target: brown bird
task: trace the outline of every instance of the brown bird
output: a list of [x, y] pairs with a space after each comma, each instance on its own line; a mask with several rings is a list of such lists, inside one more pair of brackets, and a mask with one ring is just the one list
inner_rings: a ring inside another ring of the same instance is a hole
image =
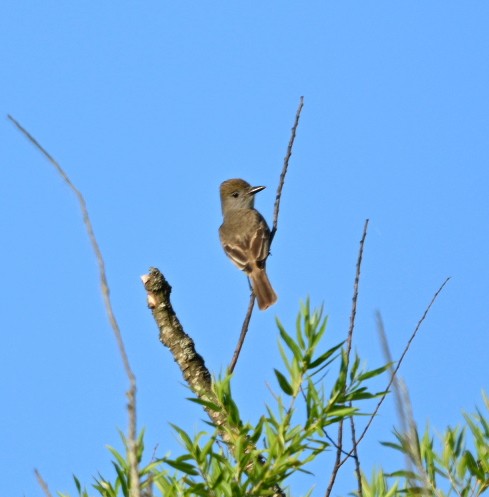
[[220, 194], [223, 217], [223, 222], [219, 229], [220, 240], [226, 254], [238, 268], [248, 275], [260, 309], [264, 310], [271, 306], [278, 300], [268, 278], [265, 267], [267, 258], [269, 254], [270, 238], [270, 230], [264, 218], [254, 207], [254, 195], [265, 188], [264, 186], [253, 187], [243, 179], [230, 179], [220, 184]]

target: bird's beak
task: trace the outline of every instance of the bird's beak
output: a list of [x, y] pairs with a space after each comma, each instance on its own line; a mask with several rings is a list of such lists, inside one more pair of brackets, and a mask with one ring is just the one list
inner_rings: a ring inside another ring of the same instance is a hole
[[263, 186], [257, 186], [255, 187], [251, 187], [248, 193], [250, 195], [254, 195], [259, 192], [265, 189], [267, 187]]

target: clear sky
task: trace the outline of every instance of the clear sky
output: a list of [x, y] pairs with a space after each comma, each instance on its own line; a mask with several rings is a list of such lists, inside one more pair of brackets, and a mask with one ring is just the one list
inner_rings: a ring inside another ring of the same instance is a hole
[[[3, 1], [0, 5], [0, 110], [20, 121], [59, 161], [85, 196], [106, 262], [113, 301], [139, 385], [139, 426], [147, 428], [148, 457], [180, 449], [168, 422], [176, 423], [191, 432], [201, 430], [203, 413], [184, 399], [190, 395], [169, 352], [160, 345], [139, 277], [151, 266], [159, 267], [172, 285], [174, 308], [213, 374], [223, 371], [231, 358], [248, 302], [247, 280], [223, 254], [216, 234], [221, 221], [218, 186], [225, 178], [240, 177], [268, 188], [257, 195], [257, 206], [271, 223], [274, 196], [299, 97], [304, 94], [305, 104], [284, 190], [278, 231], [267, 269], [280, 301], [267, 312], [255, 312], [236, 373], [234, 391], [245, 419], [255, 420], [270, 397], [266, 382], [273, 384], [273, 368], [278, 366], [276, 316], [291, 329], [301, 300], [309, 296], [314, 307], [323, 303], [330, 320], [325, 347], [344, 339], [348, 326], [356, 258], [364, 221], [370, 219], [360, 290], [355, 347], [370, 368], [383, 364], [373, 313], [381, 310], [394, 356], [398, 357], [432, 296], [447, 276], [453, 277], [428, 316], [400, 372], [411, 392], [416, 419], [440, 430], [461, 421], [461, 412], [481, 403], [480, 390], [488, 389], [489, 311], [488, 227], [489, 221], [489, 3], [485, 1], [365, 1], [129, 2]], [[93, 475], [112, 472], [106, 444], [120, 447], [117, 428], [126, 429], [125, 395], [127, 383], [102, 303], [97, 268], [74, 196], [39, 152], [4, 118], [0, 126], [1, 332], [0, 496], [31, 497], [41, 495], [32, 470], [38, 468], [53, 491], [75, 492], [72, 473], [88, 486]], [[361, 452], [367, 471], [375, 462], [390, 469], [391, 455], [377, 441], [388, 440], [396, 419], [392, 401], [387, 402]], [[294, 495], [302, 495], [315, 481], [322, 496], [331, 467], [326, 464], [314, 477], [294, 483]], [[351, 477], [335, 494], [345, 494], [354, 488]]]

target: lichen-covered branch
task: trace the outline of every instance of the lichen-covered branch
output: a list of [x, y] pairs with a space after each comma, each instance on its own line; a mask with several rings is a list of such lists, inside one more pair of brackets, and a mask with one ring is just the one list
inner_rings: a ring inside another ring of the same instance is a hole
[[[162, 344], [168, 347], [180, 369], [185, 380], [193, 392], [202, 402], [204, 407], [214, 424], [218, 427], [223, 440], [233, 453], [235, 439], [239, 436], [238, 427], [230, 424], [228, 414], [212, 388], [212, 378], [201, 355], [196, 351], [194, 341], [184, 330], [170, 302], [171, 286], [157, 268], [150, 268], [149, 274], [142, 276], [142, 280], [148, 295], [148, 305], [152, 312], [159, 330], [159, 338]], [[273, 497], [286, 497], [278, 485], [275, 485]], [[255, 449], [250, 444], [249, 451]]]

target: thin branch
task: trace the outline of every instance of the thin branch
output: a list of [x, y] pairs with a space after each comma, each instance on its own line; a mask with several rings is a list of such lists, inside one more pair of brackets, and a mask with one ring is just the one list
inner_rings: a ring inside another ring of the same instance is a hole
[[42, 477], [40, 473], [37, 469], [34, 470], [36, 478], [38, 482], [46, 496], [47, 497], [52, 497], [52, 495], [49, 489], [47, 484], [43, 478]]
[[[358, 497], [363, 497], [363, 490], [361, 472], [361, 468], [360, 461], [358, 453], [358, 445], [356, 439], [356, 432], [354, 420], [353, 415], [350, 418], [350, 424], [352, 439], [352, 443], [354, 450], [353, 457], [355, 464], [355, 470], [357, 481], [357, 489]], [[350, 405], [351, 407], [351, 402]]]
[[278, 220], [281, 197], [289, 162], [291, 156], [302, 109], [304, 104], [304, 97], [301, 96], [298, 108], [296, 114], [294, 124], [291, 130], [291, 134], [283, 164], [283, 166], [278, 185], [274, 207], [274, 212], [273, 225], [270, 237], [270, 247], [271, 245], [277, 230], [278, 224]]
[[252, 291], [250, 298], [248, 309], [243, 323], [239, 339], [231, 362], [228, 368], [228, 374], [232, 374], [237, 362], [246, 336], [251, 318], [255, 300], [255, 296]]
[[326, 492], [325, 496], [328, 497], [330, 496], [340, 467], [341, 467], [341, 455], [343, 451], [342, 447], [343, 429], [343, 424], [340, 420], [338, 427], [338, 433], [336, 445], [337, 449], [334, 466]]
[[[357, 259], [354, 286], [354, 290], [352, 300], [352, 308], [350, 316], [350, 324], [347, 339], [347, 369], [349, 366], [349, 360], [351, 351], [353, 335], [355, 324], [359, 289], [359, 285], [365, 240], [367, 235], [369, 219], [366, 219], [361, 240]], [[341, 457], [343, 452], [343, 419], [340, 419], [338, 426], [338, 433], [336, 447], [337, 447], [336, 454], [335, 463], [326, 492], [325, 496], [328, 497], [330, 496], [339, 470], [342, 464]], [[357, 464], [359, 460], [356, 450], [357, 443], [353, 444], [355, 450], [349, 453], [354, 453]], [[353, 441], [355, 438], [355, 432], [353, 418], [351, 422]], [[359, 480], [359, 487], [361, 487], [361, 480]], [[359, 473], [359, 468], [356, 469]]]
[[[419, 320], [397, 364], [392, 373], [391, 378], [385, 389], [385, 394], [380, 399], [366, 426], [357, 441], [357, 445], [361, 442], [369, 429], [387, 395], [387, 393], [391, 387], [405, 357], [424, 320], [427, 316], [431, 308], [441, 292], [450, 279], [450, 277], [447, 277], [432, 298], [429, 304], [425, 310], [422, 316]], [[352, 449], [345, 458], [341, 461], [340, 466], [344, 464], [349, 457], [351, 457], [354, 451]]]
[[[291, 130], [291, 133], [279, 180], [274, 207], [274, 211], [273, 226], [270, 235], [270, 249], [277, 229], [279, 210], [281, 197], [289, 162], [292, 152], [301, 113], [304, 103], [304, 97], [301, 96], [298, 108], [296, 114], [294, 124]], [[249, 305], [243, 323], [239, 339], [234, 352], [232, 360], [228, 368], [228, 373], [233, 373], [246, 337], [248, 330], [254, 305], [255, 296], [252, 291]]]
[[131, 489], [131, 496], [138, 497], [140, 493], [139, 473], [137, 465], [136, 415], [136, 379], [129, 362], [128, 356], [126, 352], [121, 332], [114, 313], [110, 296], [110, 291], [106, 274], [104, 258], [95, 235], [84, 197], [70, 179], [68, 175], [55, 159], [50, 155], [32, 135], [16, 120], [8, 114], [8, 118], [18, 129], [47, 159], [55, 168], [65, 182], [74, 193], [79, 203], [82, 214], [85, 227], [98, 264], [101, 289], [108, 318], [116, 339], [123, 365], [130, 384], [129, 390], [126, 394], [128, 398], [129, 428], [128, 441], [129, 448], [128, 457], [130, 461], [131, 471], [131, 480], [134, 486]]
[[[324, 435], [327, 440], [328, 440], [333, 448], [338, 449], [337, 442], [326, 432], [325, 431]], [[348, 453], [347, 451], [341, 448], [340, 449], [342, 453], [342, 454], [347, 455]]]
[[351, 352], [352, 342], [356, 316], [359, 289], [359, 285], [362, 261], [365, 241], [367, 234], [369, 219], [366, 219], [364, 225], [363, 233], [361, 238], [358, 256], [356, 266], [356, 271], [354, 283], [354, 291], [352, 301], [352, 308], [350, 316], [350, 325], [348, 333], [347, 344], [347, 353], [348, 361]]

